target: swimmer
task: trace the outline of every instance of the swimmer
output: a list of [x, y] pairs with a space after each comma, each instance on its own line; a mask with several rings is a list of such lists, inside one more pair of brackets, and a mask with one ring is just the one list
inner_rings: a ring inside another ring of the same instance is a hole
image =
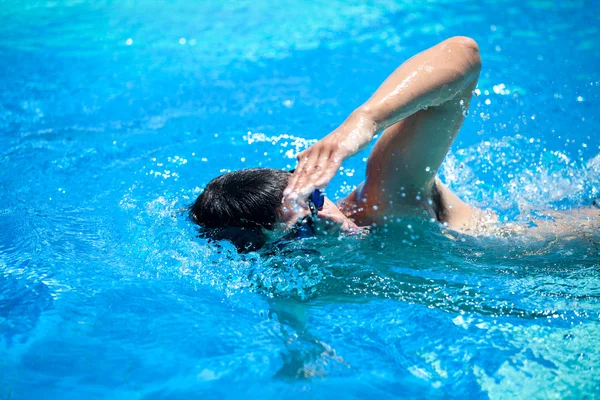
[[[468, 232], [496, 219], [493, 213], [485, 212], [467, 204], [440, 182], [437, 173], [467, 114], [473, 91], [476, 87], [482, 64], [478, 46], [474, 40], [466, 37], [452, 37], [412, 57], [397, 68], [365, 103], [360, 106], [335, 130], [297, 156], [298, 164], [294, 172], [264, 168], [246, 169], [224, 174], [212, 180], [190, 208], [190, 219], [201, 227], [203, 236], [217, 240], [230, 239], [239, 250], [256, 250], [274, 238], [311, 236], [315, 231], [326, 232], [364, 233], [364, 227], [382, 226], [387, 221], [399, 218], [414, 217], [437, 221], [453, 231]], [[335, 175], [344, 161], [368, 146], [378, 133], [382, 133], [368, 158], [365, 181], [336, 205], [321, 192]]]

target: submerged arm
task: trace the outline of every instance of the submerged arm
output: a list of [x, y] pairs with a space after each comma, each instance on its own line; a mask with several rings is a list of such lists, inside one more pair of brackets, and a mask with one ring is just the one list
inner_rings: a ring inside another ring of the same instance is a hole
[[[368, 101], [354, 111], [339, 127], [317, 143], [298, 155], [298, 166], [288, 185], [285, 195], [292, 200], [307, 195], [316, 187], [325, 187], [334, 176], [343, 161], [366, 147], [377, 133], [410, 116], [424, 109], [441, 106], [458, 95], [462, 95], [475, 84], [481, 65], [477, 44], [471, 39], [464, 37], [453, 37], [412, 57], [395, 70], [378, 89]], [[425, 147], [438, 141], [439, 129], [421, 130], [417, 136], [407, 132], [407, 141], [421, 141], [421, 147]], [[443, 153], [438, 163], [438, 168], [458, 129], [454, 129], [444, 141], [443, 149], [430, 156], [440, 158], [437, 153]]]

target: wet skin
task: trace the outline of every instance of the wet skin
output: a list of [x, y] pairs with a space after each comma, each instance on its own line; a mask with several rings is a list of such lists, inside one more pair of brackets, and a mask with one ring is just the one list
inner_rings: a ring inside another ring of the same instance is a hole
[[365, 181], [336, 206], [329, 200], [319, 216], [329, 225], [351, 233], [361, 226], [379, 225], [389, 217], [420, 216], [437, 220], [455, 230], [467, 230], [481, 222], [482, 212], [467, 205], [439, 181], [437, 173], [464, 120], [481, 68], [481, 60], [477, 44], [471, 38], [453, 37], [412, 57], [395, 70], [377, 90], [368, 101], [356, 109], [338, 128], [309, 148], [298, 155], [298, 165], [284, 193], [284, 202], [281, 221], [286, 226], [305, 216], [307, 211], [304, 199], [316, 188], [324, 188], [334, 176], [343, 161], [367, 147], [376, 134], [383, 132], [369, 156]]

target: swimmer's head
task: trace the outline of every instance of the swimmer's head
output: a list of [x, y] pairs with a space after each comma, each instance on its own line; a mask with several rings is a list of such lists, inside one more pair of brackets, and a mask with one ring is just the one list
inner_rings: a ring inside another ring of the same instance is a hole
[[334, 230], [348, 230], [356, 227], [330, 200], [326, 199], [322, 209], [317, 212], [309, 206], [308, 202], [302, 202], [295, 208], [282, 198], [290, 176], [290, 172], [267, 168], [251, 168], [232, 172], [219, 176], [211, 181], [190, 208], [189, 213], [190, 219], [201, 227], [201, 236], [215, 240], [230, 240], [239, 251], [251, 251], [259, 249], [270, 239], [288, 236], [302, 221], [311, 220], [316, 232], [328, 232]]

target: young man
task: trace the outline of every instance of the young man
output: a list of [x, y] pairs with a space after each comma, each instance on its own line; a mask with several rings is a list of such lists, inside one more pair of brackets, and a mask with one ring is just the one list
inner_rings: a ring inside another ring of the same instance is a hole
[[[232, 240], [239, 250], [260, 248], [269, 238], [265, 231], [306, 233], [306, 227], [321, 230], [340, 229], [347, 232], [357, 232], [362, 227], [380, 226], [390, 219], [409, 216], [432, 218], [454, 230], [463, 231], [476, 227], [484, 214], [463, 202], [437, 179], [436, 175], [463, 122], [481, 69], [481, 60], [477, 44], [468, 37], [453, 37], [412, 57], [392, 73], [367, 102], [358, 108], [334, 131], [298, 155], [298, 165], [294, 173], [268, 169], [247, 169], [223, 175], [210, 182], [190, 210], [190, 218], [203, 228], [207, 238]], [[366, 179], [357, 189], [337, 205], [321, 196], [318, 189], [326, 187], [344, 161], [366, 147], [378, 132], [384, 131], [371, 152], [367, 166]]]

